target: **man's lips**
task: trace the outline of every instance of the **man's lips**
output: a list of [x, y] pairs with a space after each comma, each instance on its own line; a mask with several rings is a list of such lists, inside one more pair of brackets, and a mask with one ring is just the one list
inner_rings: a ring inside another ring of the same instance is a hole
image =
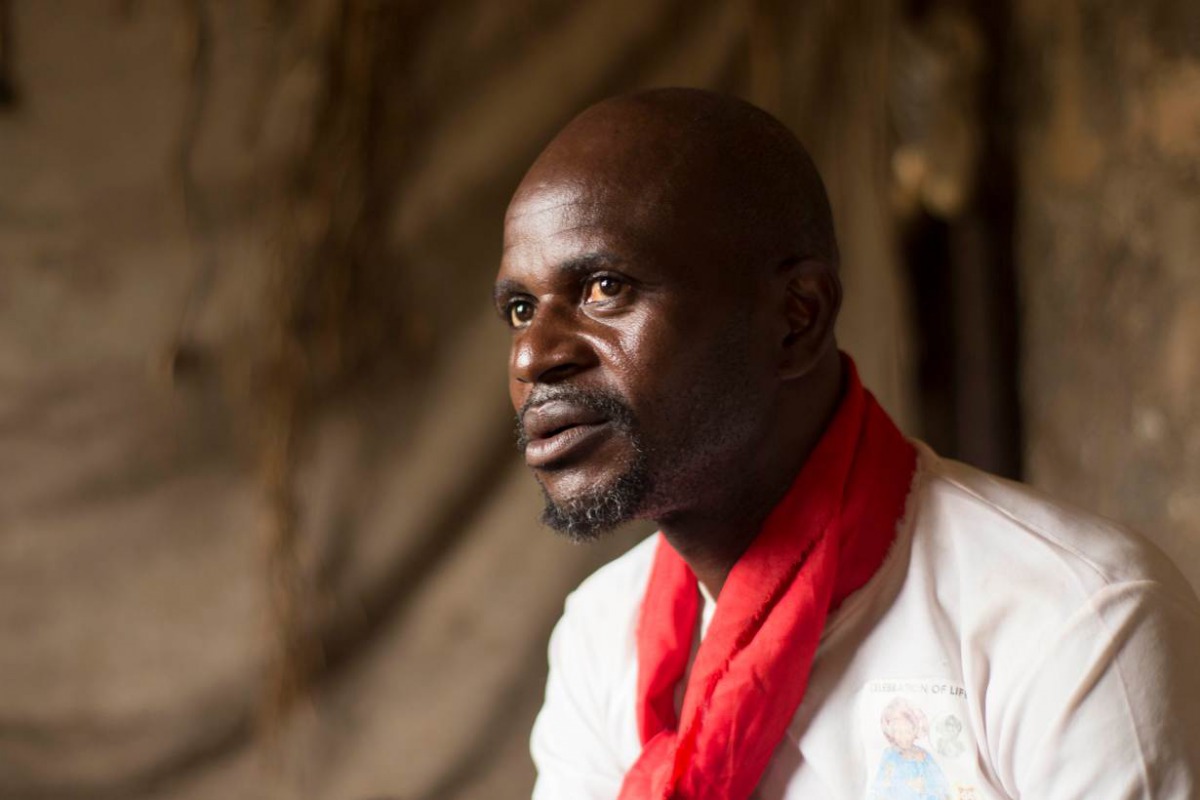
[[605, 415], [588, 407], [562, 400], [548, 402], [528, 410], [524, 415], [522, 421], [526, 439], [525, 458], [527, 465], [535, 468], [548, 466], [569, 456], [578, 454], [598, 440], [606, 431], [609, 421]]

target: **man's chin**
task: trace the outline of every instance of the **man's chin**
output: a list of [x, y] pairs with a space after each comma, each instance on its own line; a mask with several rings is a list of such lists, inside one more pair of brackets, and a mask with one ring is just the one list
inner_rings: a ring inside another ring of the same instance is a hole
[[544, 524], [575, 542], [593, 541], [620, 525], [635, 518], [641, 509], [650, 487], [645, 465], [639, 461], [614, 479], [601, 484], [593, 484], [584, 490], [573, 492], [565, 497], [555, 497], [539, 478], [545, 501], [542, 519]]

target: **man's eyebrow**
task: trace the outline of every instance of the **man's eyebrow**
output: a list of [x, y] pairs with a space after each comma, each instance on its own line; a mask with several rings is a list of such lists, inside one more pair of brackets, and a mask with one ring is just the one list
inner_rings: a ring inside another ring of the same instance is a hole
[[[560, 275], [572, 278], [585, 277], [600, 268], [618, 263], [620, 259], [613, 254], [605, 251], [597, 251], [572, 258], [558, 264], [554, 269]], [[495, 281], [493, 292], [493, 300], [498, 305], [507, 297], [518, 294], [529, 294], [528, 288], [521, 281], [509, 278], [505, 278]]]
[[493, 295], [493, 301], [498, 307], [502, 300], [512, 295], [526, 293], [526, 289], [523, 283], [519, 281], [511, 279], [500, 279], [494, 284]]
[[560, 272], [574, 277], [585, 276], [600, 268], [613, 265], [621, 260], [614, 255], [605, 251], [598, 251], [573, 258], [559, 264], [556, 269]]

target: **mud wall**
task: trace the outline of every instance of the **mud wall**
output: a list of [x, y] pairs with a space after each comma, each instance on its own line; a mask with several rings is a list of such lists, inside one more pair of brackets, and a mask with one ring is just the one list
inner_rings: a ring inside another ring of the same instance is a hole
[[1184, 0], [1131, 4], [1112, 2], [1030, 2], [1018, 6], [1019, 79], [1013, 83], [1022, 122], [1019, 143], [1018, 247], [1022, 304], [1023, 399], [1028, 477], [1039, 486], [1143, 530], [1175, 557], [1196, 586], [1200, 584], [1200, 4]]

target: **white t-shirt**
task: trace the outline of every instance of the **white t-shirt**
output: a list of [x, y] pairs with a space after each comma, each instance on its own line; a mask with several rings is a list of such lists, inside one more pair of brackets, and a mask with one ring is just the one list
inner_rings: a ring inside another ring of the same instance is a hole
[[[807, 693], [755, 794], [760, 798], [910, 800], [1200, 798], [1200, 606], [1187, 582], [1157, 549], [1141, 538], [1104, 521], [1056, 504], [1030, 489], [942, 458], [921, 445], [918, 472], [896, 543], [878, 574], [829, 618], [817, 652]], [[538, 773], [535, 800], [586, 800], [617, 797], [624, 774], [641, 753], [636, 724], [636, 624], [657, 538], [651, 537], [591, 576], [571, 595], [550, 642], [550, 676], [530, 744]], [[706, 602], [705, 624], [714, 609]]]

